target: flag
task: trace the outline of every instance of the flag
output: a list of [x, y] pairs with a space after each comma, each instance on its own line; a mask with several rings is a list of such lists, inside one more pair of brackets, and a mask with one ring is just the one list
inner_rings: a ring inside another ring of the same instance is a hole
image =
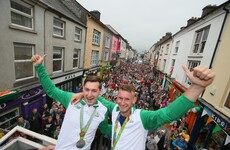
[[205, 125], [206, 125], [213, 121], [213, 119], [209, 116], [207, 120]]
[[216, 125], [212, 132], [213, 133], [215, 133], [221, 130], [222, 130], [220, 126], [218, 125]]

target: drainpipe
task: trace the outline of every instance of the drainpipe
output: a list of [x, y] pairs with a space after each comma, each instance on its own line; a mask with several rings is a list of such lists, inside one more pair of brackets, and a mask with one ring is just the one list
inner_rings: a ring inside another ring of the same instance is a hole
[[229, 11], [230, 10], [226, 9], [226, 4], [223, 9], [226, 13], [223, 21], [221, 29], [219, 35], [216, 46], [215, 47], [215, 48], [211, 61], [209, 68], [212, 68], [213, 63], [216, 52], [219, 44], [220, 40], [223, 30], [225, 24]]
[[[46, 35], [46, 29], [45, 31], [46, 27], [45, 24], [46, 26], [46, 19], [45, 21], [46, 15], [45, 16], [47, 9], [45, 9], [44, 14], [44, 39], [43, 37], [44, 41], [44, 54], [48, 54], [46, 52], [46, 38], [45, 33]], [[46, 61], [44, 59], [44, 65], [46, 68]]]
[[[219, 45], [220, 40], [223, 30], [225, 23], [226, 22], [229, 11], [230, 10], [226, 9], [226, 7], [227, 3], [223, 8], [224, 11], [226, 12], [222, 25], [218, 38], [214, 51], [214, 53], [213, 53], [209, 68], [211, 69], [212, 67], [216, 52]], [[202, 97], [205, 91], [205, 89], [201, 95], [201, 97]]]

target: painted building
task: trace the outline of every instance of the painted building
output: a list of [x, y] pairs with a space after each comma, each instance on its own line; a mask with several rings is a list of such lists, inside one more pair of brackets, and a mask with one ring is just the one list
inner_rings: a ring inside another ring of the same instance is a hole
[[40, 84], [31, 61], [31, 56], [34, 54], [48, 54], [43, 64], [51, 78], [58, 87], [66, 91], [72, 91], [77, 84], [81, 83], [81, 77], [83, 73], [83, 60], [85, 45], [86, 23], [82, 17], [84, 18], [84, 14], [79, 11], [79, 15], [74, 14], [71, 10], [66, 7], [64, 1], [54, 1], [44, 0], [40, 1], [36, 0], [32, 1], [26, 0], [11, 0], [7, 1], [0, 1], [0, 17], [2, 21], [0, 25], [0, 33], [5, 37], [0, 39], [0, 45], [1, 52], [0, 59], [1, 66], [0, 79], [0, 118], [3, 119], [0, 124], [0, 127], [7, 128], [11, 128], [17, 116], [22, 115], [27, 118], [33, 108], [41, 109], [44, 103], [52, 103], [44, 92]]

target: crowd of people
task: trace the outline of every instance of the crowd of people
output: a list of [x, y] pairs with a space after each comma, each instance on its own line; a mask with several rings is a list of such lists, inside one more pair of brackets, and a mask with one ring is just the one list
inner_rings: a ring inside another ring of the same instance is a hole
[[[104, 85], [108, 91], [102, 95], [107, 99], [116, 102], [118, 92], [118, 88], [120, 84], [134, 84], [136, 91], [136, 99], [137, 97], [136, 108], [148, 110], [157, 110], [161, 108], [167, 107], [172, 101], [169, 97], [169, 88], [162, 88], [160, 84], [160, 80], [157, 74], [154, 73], [150, 66], [145, 64], [130, 63], [126, 63], [112, 69], [109, 75], [104, 74], [104, 81], [103, 79]], [[163, 149], [167, 149], [169, 148], [174, 149], [178, 149], [179, 146], [181, 150], [182, 149], [186, 149], [190, 137], [188, 131], [186, 121], [185, 123], [186, 117], [186, 113], [184, 116], [170, 123], [170, 126], [165, 128], [160, 128], [157, 130], [150, 130], [146, 142], [146, 149], [152, 150]]]
[[[169, 88], [161, 88], [161, 81], [149, 65], [143, 64], [126, 62], [119, 66], [110, 68], [110, 70], [104, 72], [102, 82], [98, 79], [94, 77], [87, 77], [83, 85], [82, 89], [73, 89], [73, 92], [63, 92], [52, 84], [50, 79], [44, 68], [41, 64], [46, 56], [35, 55], [31, 58], [39, 75], [40, 81], [45, 91], [49, 96], [55, 100], [49, 109], [46, 103], [40, 113], [35, 107], [27, 121], [21, 115], [18, 119], [18, 125], [59, 140], [55, 149], [60, 149], [74, 147], [80, 148], [84, 147], [85, 149], [98, 147], [102, 136], [102, 149], [125, 149], [128, 147], [145, 148], [150, 150], [161, 149], [178, 149], [183, 150], [187, 149], [187, 144], [190, 138], [185, 121], [186, 113], [193, 105], [193, 103], [204, 89], [207, 86], [212, 82], [214, 75], [203, 75], [206, 79], [201, 82], [201, 77], [183, 68], [186, 73], [195, 84], [173, 104], [168, 107], [174, 100], [169, 98]], [[124, 137], [131, 137], [130, 131], [126, 130], [122, 132], [126, 125], [130, 128], [140, 127], [134, 132], [143, 134], [143, 138], [148, 133], [147, 139], [134, 139], [143, 141], [144, 145], [141, 143], [129, 144], [122, 143]], [[79, 100], [77, 104], [72, 104], [76, 98], [74, 93], [80, 93], [76, 96], [82, 95], [83, 99]], [[74, 139], [70, 139], [58, 138], [60, 132], [62, 137], [73, 135]], [[170, 128], [165, 128], [165, 123], [170, 123]], [[137, 116], [138, 120], [134, 121], [132, 116]], [[178, 108], [174, 114], [171, 114], [177, 106]], [[201, 69], [197, 68], [197, 73], [201, 73]], [[121, 131], [117, 135], [118, 127]], [[186, 108], [182, 101], [186, 102]], [[102, 111], [96, 112], [97, 108]], [[119, 126], [116, 122], [120, 122], [120, 128]], [[76, 118], [77, 114], [81, 118]], [[87, 118], [85, 123], [83, 122], [85, 118]], [[107, 123], [112, 124], [112, 128]], [[125, 136], [120, 136], [121, 132]], [[84, 108], [87, 103], [88, 107]], [[162, 113], [162, 117], [158, 116]], [[106, 116], [102, 118], [98, 116]], [[135, 122], [135, 126], [131, 124]], [[64, 122], [62, 120], [66, 117]]]

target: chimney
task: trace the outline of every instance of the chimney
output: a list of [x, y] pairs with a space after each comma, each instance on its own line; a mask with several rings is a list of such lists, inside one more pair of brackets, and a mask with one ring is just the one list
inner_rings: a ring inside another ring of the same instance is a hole
[[201, 17], [202, 17], [206, 15], [212, 11], [216, 8], [218, 7], [215, 5], [208, 5], [202, 9], [202, 13]]
[[92, 10], [94, 11], [90, 11], [90, 12], [96, 19], [100, 20], [100, 12], [97, 10]]
[[198, 18], [197, 17], [193, 17], [188, 20], [187, 21], [187, 26], [191, 25], [192, 24], [197, 21]]

